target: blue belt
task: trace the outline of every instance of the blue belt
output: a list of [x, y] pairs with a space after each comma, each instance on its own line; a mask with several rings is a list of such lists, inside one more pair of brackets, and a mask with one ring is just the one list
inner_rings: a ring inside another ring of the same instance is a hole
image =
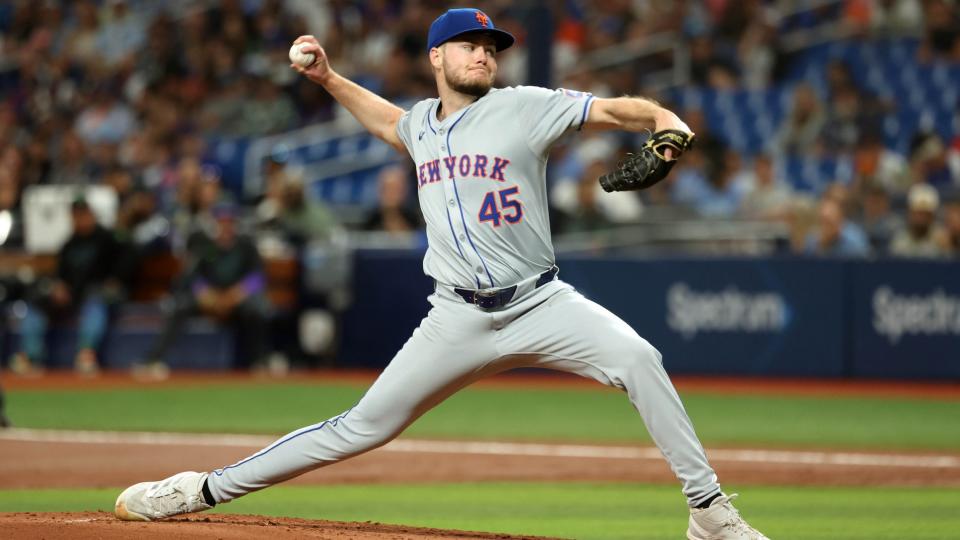
[[[517, 284], [503, 289], [475, 290], [459, 288], [453, 288], [454, 292], [463, 298], [467, 303], [474, 304], [483, 309], [489, 310], [499, 308], [505, 306], [512, 300], [518, 289]], [[555, 278], [559, 271], [558, 266], [554, 266], [539, 276], [533, 288], [536, 289], [550, 282]]]

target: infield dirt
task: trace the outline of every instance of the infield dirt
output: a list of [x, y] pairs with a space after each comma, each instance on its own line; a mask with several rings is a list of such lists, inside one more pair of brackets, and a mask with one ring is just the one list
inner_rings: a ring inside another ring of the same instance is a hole
[[543, 537], [514, 536], [389, 525], [374, 523], [347, 523], [287, 518], [269, 518], [258, 516], [230, 515], [193, 516], [153, 523], [123, 522], [104, 512], [80, 513], [20, 513], [0, 514], [0, 528], [8, 539], [42, 538], [47, 540], [138, 539], [150, 540], [226, 538], [240, 540], [258, 540], [268, 537], [272, 540], [297, 539], [301, 538], [374, 540], [425, 539], [436, 540], [477, 539], [533, 540]]

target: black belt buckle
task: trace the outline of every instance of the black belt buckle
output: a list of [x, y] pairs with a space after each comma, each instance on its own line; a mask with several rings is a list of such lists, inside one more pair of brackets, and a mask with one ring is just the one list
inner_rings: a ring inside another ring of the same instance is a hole
[[473, 303], [478, 306], [484, 309], [492, 309], [500, 306], [501, 293], [504, 289], [489, 291], [474, 291], [473, 296]]
[[460, 296], [467, 302], [478, 306], [483, 309], [494, 309], [504, 306], [511, 301], [518, 287], [514, 286], [490, 291], [485, 291], [462, 289], [457, 288], [453, 291]]
[[[456, 288], [453, 291], [460, 296], [468, 303], [476, 305], [483, 309], [493, 309], [505, 306], [512, 300], [517, 290], [517, 284], [506, 288], [485, 291]], [[553, 266], [552, 268], [541, 274], [535, 284], [534, 288], [538, 288], [552, 281], [556, 276], [559, 270], [557, 266]]]

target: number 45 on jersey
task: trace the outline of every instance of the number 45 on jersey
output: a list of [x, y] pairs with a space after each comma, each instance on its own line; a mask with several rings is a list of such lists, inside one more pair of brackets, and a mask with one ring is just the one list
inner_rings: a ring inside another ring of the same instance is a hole
[[494, 227], [499, 227], [502, 219], [508, 224], [515, 224], [521, 221], [523, 217], [523, 210], [522, 203], [514, 198], [519, 192], [518, 186], [514, 186], [497, 191], [488, 192], [484, 197], [479, 211], [478, 218], [481, 223], [487, 222], [491, 222]]

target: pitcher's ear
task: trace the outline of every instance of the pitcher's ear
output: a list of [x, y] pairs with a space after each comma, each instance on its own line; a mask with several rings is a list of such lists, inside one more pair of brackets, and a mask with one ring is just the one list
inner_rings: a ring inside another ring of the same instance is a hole
[[444, 44], [440, 45], [440, 46], [432, 48], [429, 53], [429, 57], [431, 65], [435, 68], [440, 68], [442, 64], [443, 52], [443, 48]]

